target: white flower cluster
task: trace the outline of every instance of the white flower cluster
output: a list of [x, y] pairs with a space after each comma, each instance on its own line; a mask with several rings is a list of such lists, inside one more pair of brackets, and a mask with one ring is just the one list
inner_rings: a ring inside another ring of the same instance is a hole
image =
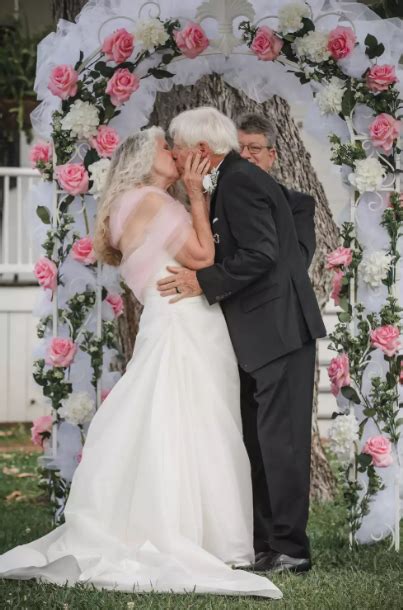
[[374, 157], [368, 157], [370, 158], [354, 161], [355, 171], [348, 176], [348, 179], [351, 184], [356, 187], [359, 192], [363, 193], [368, 191], [372, 192], [378, 190], [381, 186], [385, 177], [385, 169], [378, 159]]
[[302, 37], [297, 38], [293, 44], [295, 52], [299, 58], [309, 60], [315, 63], [320, 63], [329, 59], [330, 54], [327, 48], [328, 40], [328, 33], [319, 31], [312, 31]]
[[169, 39], [169, 35], [165, 29], [163, 23], [157, 19], [150, 19], [149, 21], [143, 22], [139, 22], [135, 31], [136, 40], [143, 46], [143, 48], [149, 51], [153, 51], [156, 46], [163, 45]]
[[298, 2], [295, 2], [284, 5], [278, 12], [279, 24], [279, 31], [283, 33], [296, 32], [300, 30], [303, 26], [302, 19], [304, 18], [310, 17], [310, 8], [304, 3]]
[[347, 414], [337, 416], [328, 432], [331, 444], [331, 450], [343, 464], [349, 463], [352, 459], [354, 454], [354, 445], [352, 444], [359, 440], [359, 424], [354, 414], [351, 412]]
[[344, 81], [334, 76], [327, 85], [317, 94], [316, 98], [320, 111], [322, 115], [335, 114], [339, 114], [342, 109], [342, 99], [345, 92]]
[[382, 251], [377, 251], [365, 256], [360, 265], [361, 276], [364, 282], [373, 288], [380, 286], [383, 280], [386, 279], [392, 259], [391, 255], [386, 254]]
[[63, 130], [71, 130], [72, 135], [81, 138], [88, 138], [96, 134], [99, 123], [99, 118], [98, 109], [91, 103], [80, 100], [76, 100], [73, 104], [68, 112], [61, 122], [61, 126]]
[[99, 198], [104, 187], [108, 170], [110, 165], [110, 159], [103, 158], [89, 165], [88, 169], [90, 173], [90, 177], [93, 181], [93, 185], [89, 191], [96, 199]]
[[69, 423], [76, 425], [82, 425], [85, 423], [90, 421], [95, 413], [95, 407], [94, 402], [88, 394], [84, 392], [79, 392], [71, 394], [67, 399], [62, 401], [62, 406], [58, 411], [59, 415]]

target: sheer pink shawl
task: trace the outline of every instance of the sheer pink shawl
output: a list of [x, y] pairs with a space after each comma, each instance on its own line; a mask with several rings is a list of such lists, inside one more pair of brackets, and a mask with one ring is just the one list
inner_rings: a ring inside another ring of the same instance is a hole
[[144, 232], [144, 238], [140, 246], [131, 251], [130, 249], [124, 254], [120, 270], [122, 277], [140, 302], [144, 303], [144, 291], [146, 286], [150, 284], [156, 274], [170, 258], [174, 258], [177, 253], [183, 246], [188, 237], [191, 226], [191, 217], [182, 204], [171, 197], [168, 193], [156, 187], [139, 187], [123, 193], [113, 202], [109, 222], [112, 246], [116, 247], [123, 234], [125, 222], [145, 196], [150, 192], [157, 192], [163, 196], [165, 201], [162, 206], [147, 226]]

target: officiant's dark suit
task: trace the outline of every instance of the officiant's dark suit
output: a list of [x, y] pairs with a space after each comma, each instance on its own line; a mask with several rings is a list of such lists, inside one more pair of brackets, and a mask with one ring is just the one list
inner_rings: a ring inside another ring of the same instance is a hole
[[[315, 358], [315, 339], [326, 334], [318, 305], [306, 268], [306, 258], [300, 248], [290, 206], [280, 185], [267, 173], [240, 157], [239, 153], [231, 152], [224, 159], [219, 168], [218, 183], [211, 200], [210, 217], [216, 245], [215, 265], [197, 271], [197, 279], [209, 303], [221, 303], [242, 374], [244, 436], [252, 467], [255, 521], [254, 534], [256, 552], [272, 550], [295, 557], [309, 557], [309, 543], [306, 535], [309, 501], [309, 485], [313, 380], [309, 378]], [[250, 390], [251, 385], [245, 379], [253, 380], [254, 397]], [[312, 249], [308, 247], [308, 259]]]

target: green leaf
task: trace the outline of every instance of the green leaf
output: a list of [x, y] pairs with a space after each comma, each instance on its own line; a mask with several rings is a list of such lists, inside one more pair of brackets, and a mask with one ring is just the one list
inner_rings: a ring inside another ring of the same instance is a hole
[[49, 209], [45, 206], [38, 206], [36, 209], [37, 216], [39, 217], [44, 224], [46, 224], [50, 225], [51, 223], [51, 215]]
[[309, 32], [315, 30], [315, 26], [314, 24], [309, 18], [303, 17], [302, 20], [303, 25], [301, 29], [297, 32], [299, 36], [303, 36]]
[[375, 36], [368, 34], [365, 39], [366, 48], [365, 52], [367, 56], [371, 59], [381, 56], [384, 52], [385, 48], [383, 44], [378, 42]]
[[164, 64], [169, 64], [172, 60], [174, 57], [174, 55], [172, 54], [167, 53], [163, 55], [162, 58], [161, 62]]
[[376, 409], [372, 408], [367, 408], [365, 409], [364, 410], [364, 415], [369, 418], [370, 417], [372, 417], [376, 415]]
[[357, 456], [357, 460], [358, 464], [366, 470], [371, 464], [372, 462], [372, 457], [369, 455], [365, 453], [362, 453]]
[[84, 54], [82, 50], [81, 50], [79, 55], [79, 59], [76, 63], [74, 67], [75, 71], [76, 69], [77, 71], [80, 66], [84, 57]]
[[130, 71], [131, 72], [133, 72], [134, 68], [134, 66], [133, 62], [121, 62], [117, 67], [117, 68], [122, 69], [126, 69]]
[[396, 379], [394, 375], [390, 372], [387, 372], [386, 376], [387, 382], [390, 388], [394, 388], [396, 384]]
[[345, 386], [341, 388], [341, 391], [342, 395], [350, 401], [356, 404], [360, 404], [360, 402], [361, 402], [357, 393], [351, 386]]
[[354, 94], [350, 88], [348, 88], [345, 92], [342, 99], [342, 113], [345, 117], [349, 117], [351, 114], [355, 106], [355, 99]]
[[343, 313], [338, 313], [338, 318], [340, 322], [345, 323], [350, 323], [351, 321], [351, 316], [350, 314], [346, 312], [341, 312]]
[[100, 158], [96, 150], [94, 149], [89, 149], [86, 154], [84, 158], [84, 166], [85, 166], [87, 170], [89, 166], [93, 163], [99, 160]]
[[345, 297], [341, 297], [340, 300], [339, 306], [343, 309], [343, 311], [348, 313], [349, 311], [349, 303], [347, 297], [343, 296]]
[[95, 70], [99, 71], [102, 75], [106, 77], [110, 77], [112, 76], [114, 72], [114, 68], [107, 66], [105, 62], [100, 61], [95, 64]]
[[149, 68], [148, 73], [158, 79], [169, 78], [175, 76], [175, 74], [170, 72], [169, 71], [157, 68]]

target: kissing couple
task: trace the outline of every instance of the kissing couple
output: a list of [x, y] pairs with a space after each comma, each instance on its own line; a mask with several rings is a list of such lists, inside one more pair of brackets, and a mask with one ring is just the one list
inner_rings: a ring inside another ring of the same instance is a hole
[[[80, 582], [99, 588], [138, 592], [189, 592], [281, 598], [281, 592], [267, 577], [280, 571], [304, 572], [312, 566], [306, 528], [308, 517], [312, 403], [316, 339], [326, 334], [307, 270], [315, 248], [313, 199], [280, 186], [264, 167], [265, 155], [273, 160], [274, 142], [267, 142], [265, 131], [246, 123], [239, 131], [230, 119], [211, 106], [184, 111], [172, 120], [169, 130], [173, 143], [171, 150], [160, 127], [151, 127], [126, 138], [113, 156], [97, 216], [94, 244], [99, 260], [120, 267], [121, 276], [144, 306], [133, 354], [125, 373], [96, 412], [89, 428], [81, 461], [75, 472], [65, 510], [65, 523], [41, 538], [0, 555], [0, 577], [73, 585]], [[179, 178], [185, 183], [188, 206], [171, 195]]]

